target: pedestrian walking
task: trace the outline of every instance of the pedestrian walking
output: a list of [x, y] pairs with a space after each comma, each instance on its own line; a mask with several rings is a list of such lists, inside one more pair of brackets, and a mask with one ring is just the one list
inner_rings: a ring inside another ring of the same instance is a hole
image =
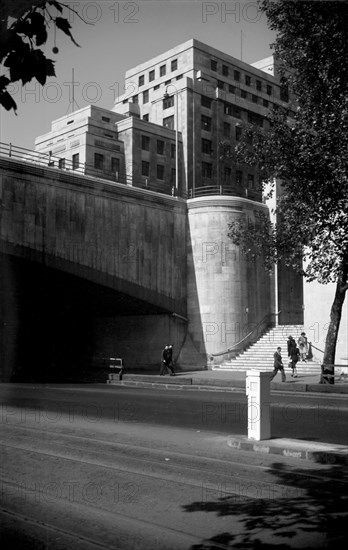
[[295, 339], [290, 335], [291, 336], [288, 336], [287, 346], [288, 356], [290, 360], [293, 352], [296, 348], [297, 347]]
[[295, 344], [295, 349], [293, 349], [290, 357], [291, 361], [290, 360], [290, 365], [292, 369], [292, 373], [291, 376], [295, 378], [297, 378], [298, 377], [297, 372], [296, 365], [300, 358], [300, 353], [298, 348]]
[[281, 351], [281, 347], [278, 347], [275, 353], [274, 354], [274, 367], [270, 381], [271, 379], [271, 382], [278, 372], [278, 370], [281, 372], [282, 382], [286, 382], [286, 376], [284, 370], [284, 366], [282, 360]]
[[164, 349], [162, 350], [161, 363], [160, 375], [164, 375], [167, 371], [167, 369], [171, 371], [171, 376], [175, 376], [175, 372], [174, 372], [172, 356], [173, 356], [173, 346], [171, 343], [170, 345], [166, 345]]
[[298, 344], [299, 348], [300, 356], [301, 361], [308, 362], [306, 361], [308, 350], [308, 341], [305, 332], [302, 332], [301, 335], [298, 340]]

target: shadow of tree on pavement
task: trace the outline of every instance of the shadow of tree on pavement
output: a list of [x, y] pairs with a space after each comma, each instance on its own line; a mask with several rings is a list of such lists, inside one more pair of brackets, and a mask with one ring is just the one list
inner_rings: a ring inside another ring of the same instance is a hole
[[346, 466], [337, 464], [318, 468], [313, 462], [313, 469], [289, 468], [286, 463], [279, 462], [271, 464], [269, 473], [275, 478], [271, 484], [252, 480], [247, 480], [234, 486], [234, 491], [220, 490], [216, 487], [207, 488], [201, 502], [194, 502], [183, 507], [187, 513], [200, 512], [213, 513], [229, 521], [227, 530], [192, 546], [190, 550], [219, 550], [223, 548], [288, 550], [292, 548], [338, 550], [345, 548], [348, 540], [348, 493], [347, 488], [348, 474]]

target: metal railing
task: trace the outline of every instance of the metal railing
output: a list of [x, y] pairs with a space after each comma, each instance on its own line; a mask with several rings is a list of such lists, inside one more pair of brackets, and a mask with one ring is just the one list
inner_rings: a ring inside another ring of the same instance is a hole
[[0, 142], [0, 157], [5, 157], [17, 161], [29, 163], [38, 166], [53, 169], [60, 173], [76, 174], [88, 176], [109, 182], [113, 182], [135, 187], [171, 196], [179, 196], [183, 198], [187, 197], [186, 193], [181, 192], [176, 195], [175, 186], [171, 184], [155, 182], [149, 178], [138, 180], [129, 174], [123, 175], [119, 173], [101, 168], [96, 168], [88, 163], [76, 162], [52, 154], [35, 151], [16, 146], [11, 143], [6, 143]]
[[246, 334], [243, 338], [227, 349], [217, 353], [211, 354], [212, 358], [224, 356], [225, 359], [229, 359], [232, 357], [234, 357], [247, 349], [251, 344], [256, 342], [265, 332], [276, 325], [275, 319], [280, 315], [281, 311], [276, 312], [278, 313], [270, 313], [263, 317], [263, 318], [260, 322], [256, 324], [254, 328]]
[[262, 195], [261, 191], [252, 190], [229, 184], [225, 184], [221, 185], [210, 185], [198, 187], [189, 190], [189, 199], [196, 198], [206, 196], [216, 195], [220, 195], [235, 196], [249, 199], [254, 200], [261, 202], [262, 200]]

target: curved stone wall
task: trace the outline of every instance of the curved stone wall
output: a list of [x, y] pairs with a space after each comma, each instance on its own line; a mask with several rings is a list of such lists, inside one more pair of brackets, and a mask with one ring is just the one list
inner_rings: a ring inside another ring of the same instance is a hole
[[253, 262], [247, 260], [238, 247], [233, 244], [227, 235], [229, 223], [243, 216], [254, 217], [256, 211], [268, 212], [266, 205], [242, 198], [222, 196], [196, 198], [188, 201], [188, 270], [187, 274], [188, 286], [187, 290], [188, 302], [189, 334], [199, 352], [208, 355], [221, 352], [232, 346], [242, 338], [272, 310], [271, 277], [264, 269], [261, 260]]

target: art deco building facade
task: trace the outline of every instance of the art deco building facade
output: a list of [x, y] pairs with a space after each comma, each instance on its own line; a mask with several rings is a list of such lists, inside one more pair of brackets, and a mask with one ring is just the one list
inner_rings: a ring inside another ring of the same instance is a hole
[[287, 94], [274, 75], [273, 56], [253, 65], [245, 63], [196, 40], [192, 39], [158, 56], [127, 71], [125, 79], [125, 94], [119, 98], [113, 110], [119, 113], [130, 113], [151, 122], [178, 130], [183, 138], [185, 177], [184, 183], [189, 198], [216, 193], [244, 197], [259, 201], [261, 197], [258, 188], [258, 173], [254, 170], [236, 165], [222, 156], [222, 145], [232, 148], [240, 138], [244, 126], [249, 123], [267, 128], [267, 115], [274, 105], [287, 106]]

